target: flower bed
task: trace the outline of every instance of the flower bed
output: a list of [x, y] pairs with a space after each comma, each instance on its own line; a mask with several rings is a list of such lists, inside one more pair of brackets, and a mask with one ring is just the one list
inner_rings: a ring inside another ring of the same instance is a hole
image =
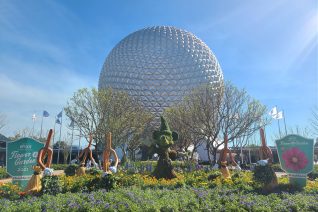
[[55, 196], [51, 195], [44, 195], [40, 197], [31, 197], [20, 200], [11, 201], [4, 199], [0, 199], [0, 211], [200, 211], [208, 210], [217, 211], [318, 211], [318, 195], [300, 193], [292, 194], [285, 193], [279, 194], [262, 195], [255, 193], [246, 193], [236, 190], [216, 188], [215, 189], [195, 188], [178, 188], [173, 190], [161, 189], [143, 189], [135, 187], [129, 188], [121, 188], [108, 192], [104, 190], [95, 191], [90, 193], [71, 193], [59, 194]]
[[3, 179], [11, 177], [10, 176], [6, 171], [6, 168], [4, 167], [0, 167], [0, 179]]
[[287, 177], [279, 178], [279, 185], [271, 194], [267, 193], [264, 195], [261, 184], [254, 181], [252, 172], [246, 171], [232, 172], [232, 179], [224, 179], [221, 175], [219, 171], [212, 171], [200, 170], [189, 172], [178, 172], [177, 176], [174, 180], [157, 179], [148, 174], [132, 173], [126, 170], [110, 176], [107, 178], [101, 178], [101, 174], [97, 172], [87, 172], [93, 174], [87, 174], [83, 176], [67, 176], [63, 175], [46, 178], [42, 183], [43, 188], [42, 192], [35, 196], [27, 195], [20, 191], [18, 187], [12, 184], [0, 184], [0, 211], [109, 211], [194, 211], [211, 209], [213, 211], [218, 211], [222, 210], [229, 211], [318, 211], [318, 180], [308, 180], [307, 185], [303, 191], [298, 191], [289, 184]]

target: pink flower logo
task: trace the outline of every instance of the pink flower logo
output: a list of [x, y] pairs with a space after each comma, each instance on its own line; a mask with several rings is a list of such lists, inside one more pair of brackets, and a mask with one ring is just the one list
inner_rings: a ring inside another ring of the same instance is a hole
[[295, 147], [289, 149], [282, 154], [282, 158], [284, 161], [287, 168], [294, 171], [298, 171], [304, 169], [308, 163], [308, 160], [306, 156], [302, 151]]

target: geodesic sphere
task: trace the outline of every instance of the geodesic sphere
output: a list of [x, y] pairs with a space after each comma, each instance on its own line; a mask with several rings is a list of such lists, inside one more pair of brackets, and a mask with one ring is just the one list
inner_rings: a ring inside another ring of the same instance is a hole
[[128, 94], [141, 100], [144, 106], [157, 116], [158, 118], [163, 111], [167, 107], [182, 100], [184, 96], [194, 88], [204, 83], [209, 83], [216, 89], [220, 88], [223, 84], [223, 76], [221, 68], [215, 56], [206, 44], [191, 33], [174, 27], [159, 26], [155, 27], [144, 28], [129, 35], [119, 42], [112, 50], [106, 59], [99, 78], [99, 89], [109, 87], [128, 92]]

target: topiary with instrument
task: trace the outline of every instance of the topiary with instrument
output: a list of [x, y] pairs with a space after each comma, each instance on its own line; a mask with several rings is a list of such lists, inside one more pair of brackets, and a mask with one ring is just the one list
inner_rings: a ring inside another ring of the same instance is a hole
[[153, 133], [153, 137], [155, 141], [152, 145], [151, 147], [154, 153], [158, 153], [159, 159], [157, 163], [157, 166], [154, 171], [153, 174], [157, 179], [161, 178], [170, 179], [175, 178], [177, 177], [173, 169], [172, 163], [170, 157], [169, 159], [169, 154], [170, 148], [178, 138], [178, 134], [176, 132], [172, 132], [170, 129], [168, 124], [166, 120], [161, 115], [161, 123], [160, 130], [158, 131], [154, 131]]

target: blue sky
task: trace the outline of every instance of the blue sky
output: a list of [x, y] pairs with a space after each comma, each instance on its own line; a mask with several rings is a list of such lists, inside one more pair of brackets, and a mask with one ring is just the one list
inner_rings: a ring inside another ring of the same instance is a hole
[[[150, 0], [138, 1], [81, 1], [77, 0], [61, 1], [1, 0], [0, 6], [0, 113], [6, 115], [8, 123], [1, 133], [11, 137], [18, 129], [32, 128], [32, 114], [36, 113], [40, 118], [43, 110], [47, 110], [51, 115], [44, 119], [44, 130], [54, 126], [54, 116], [60, 112], [68, 100], [77, 89], [85, 87], [97, 87], [99, 75], [106, 56], [119, 41], [129, 34], [144, 27], [158, 25], [174, 26], [191, 32], [204, 41], [213, 51], [221, 64], [225, 80], [230, 80], [240, 88], [245, 88], [249, 94], [270, 108], [276, 105], [285, 111], [287, 127], [308, 127], [312, 109], [318, 102], [318, 4], [316, 0], [270, 0], [218, 1], [214, 0], [198, 1], [154, 1]], [[277, 130], [277, 123], [273, 122], [267, 129], [269, 139]], [[37, 118], [34, 129], [39, 132], [41, 119]], [[67, 136], [65, 128], [63, 137]]]

